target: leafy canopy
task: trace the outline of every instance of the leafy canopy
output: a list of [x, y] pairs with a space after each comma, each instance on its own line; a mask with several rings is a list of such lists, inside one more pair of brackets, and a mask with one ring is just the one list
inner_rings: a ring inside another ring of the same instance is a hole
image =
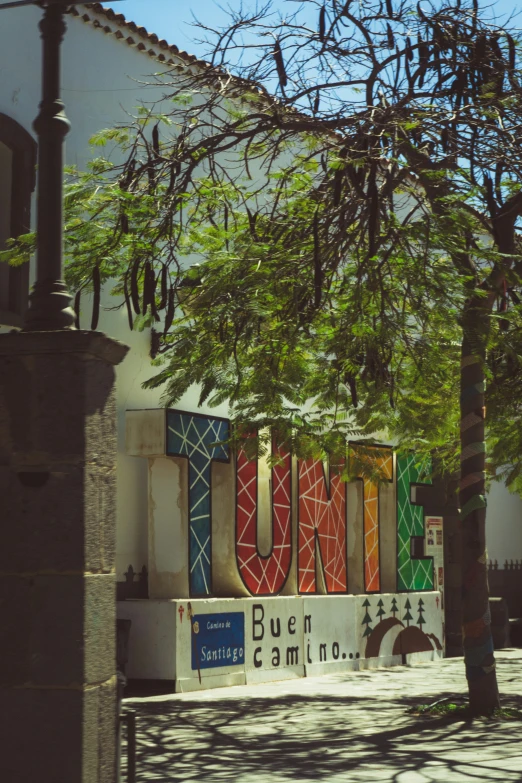
[[[228, 403], [241, 435], [255, 427], [272, 428], [299, 454], [344, 453], [346, 439], [386, 432], [403, 448], [414, 447], [420, 455], [435, 451], [443, 469], [454, 470], [458, 461], [459, 365], [464, 331], [479, 344], [487, 375], [488, 436], [491, 467], [522, 493], [522, 333], [520, 219], [522, 212], [522, 78], [517, 31], [509, 19], [501, 26], [474, 2], [445, 2], [304, 0], [305, 6], [317, 6], [317, 27], [303, 23], [290, 1], [287, 15], [277, 16], [269, 4], [252, 12], [233, 12], [227, 31], [200, 26], [209, 36], [211, 67], [190, 66], [157, 74], [150, 80], [164, 85], [169, 98], [140, 112], [129, 125], [102, 132], [92, 142], [102, 153], [86, 173], [70, 172], [66, 208], [67, 278], [79, 295], [110, 279], [113, 293], [127, 310], [131, 329], [152, 326], [155, 373], [146, 386], [163, 388], [165, 402], [175, 403], [193, 383], [200, 387], [200, 403]], [[35, 237], [22, 237], [3, 257], [15, 264], [27, 257]]]

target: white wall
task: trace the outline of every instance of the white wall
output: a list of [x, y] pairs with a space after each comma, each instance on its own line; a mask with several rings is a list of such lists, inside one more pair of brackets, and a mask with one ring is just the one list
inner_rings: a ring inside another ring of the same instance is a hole
[[[67, 21], [68, 29], [63, 46], [63, 97], [72, 127], [66, 141], [66, 163], [84, 169], [91, 155], [88, 142], [93, 134], [118, 122], [125, 122], [141, 102], [160, 100], [165, 91], [158, 87], [149, 87], [138, 83], [164, 67], [148, 55], [85, 23], [80, 18], [68, 16]], [[130, 563], [138, 571], [147, 561], [147, 461], [124, 455], [125, 409], [160, 407], [160, 392], [142, 390], [141, 383], [155, 373], [149, 362], [150, 339], [148, 330], [142, 333], [130, 332], [125, 311], [107, 312], [101, 311], [98, 329], [131, 346], [131, 352], [117, 371], [118, 430], [119, 436], [117, 522], [117, 574], [120, 581]], [[15, 120], [34, 135], [32, 124], [37, 113], [40, 98], [41, 50], [38, 26], [42, 11], [30, 6], [1, 12], [0, 19], [0, 111]], [[85, 301], [85, 310], [82, 314], [82, 325], [87, 326], [90, 322], [89, 302]], [[179, 406], [195, 409], [195, 400], [188, 395]], [[113, 306], [117, 301], [105, 295], [102, 301], [107, 306]], [[217, 415], [226, 415], [226, 409], [212, 411]], [[33, 222], [37, 211], [33, 202]]]
[[522, 560], [522, 501], [520, 497], [509, 493], [505, 486], [493, 481], [487, 497], [486, 532], [488, 559], [497, 560], [498, 566], [502, 568], [506, 560]]
[[[165, 71], [167, 66], [125, 42], [129, 32], [120, 40], [84, 22], [79, 17], [67, 16], [68, 29], [62, 48], [62, 90], [66, 113], [72, 126], [66, 141], [66, 163], [84, 170], [92, 155], [88, 142], [92, 135], [119, 122], [127, 122], [139, 105], [160, 103], [166, 92], [164, 87], [146, 84], [154, 73]], [[161, 391], [145, 391], [141, 384], [157, 372], [149, 363], [150, 331], [129, 332], [126, 311], [102, 311], [97, 329], [129, 345], [132, 350], [117, 371], [118, 434], [119, 438], [117, 518], [117, 574], [120, 582], [130, 563], [137, 572], [147, 561], [147, 491], [148, 469], [147, 460], [125, 456], [125, 409], [161, 407]], [[30, 6], [1, 12], [0, 21], [0, 111], [11, 117], [31, 132], [40, 99], [41, 49], [38, 27], [41, 11]], [[217, 416], [227, 416], [228, 409], [226, 405], [211, 409], [205, 405], [198, 409], [196, 393], [189, 391], [180, 401], [177, 407]], [[82, 302], [81, 325], [87, 328], [90, 323], [89, 299], [85, 296]], [[112, 308], [117, 301], [109, 296], [110, 286], [106, 285], [101, 304]], [[33, 203], [32, 215], [34, 224], [37, 206]], [[233, 154], [227, 156], [228, 165], [232, 165]], [[109, 21], [110, 28], [115, 31], [116, 25]]]

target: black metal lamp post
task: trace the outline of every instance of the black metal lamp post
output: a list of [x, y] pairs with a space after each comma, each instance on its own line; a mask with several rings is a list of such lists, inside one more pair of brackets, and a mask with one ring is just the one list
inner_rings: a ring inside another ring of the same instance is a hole
[[37, 240], [37, 277], [25, 318], [24, 331], [44, 331], [75, 328], [75, 313], [70, 306], [71, 298], [63, 280], [63, 185], [64, 141], [70, 127], [60, 95], [61, 45], [66, 29], [64, 16], [67, 8], [71, 3], [66, 0], [44, 0], [44, 15], [40, 25], [43, 49], [42, 98], [39, 114], [33, 125], [38, 135]]
[[38, 4], [44, 8], [44, 15], [40, 27], [43, 46], [42, 97], [39, 114], [33, 125], [38, 135], [37, 240], [37, 276], [24, 321], [24, 331], [41, 331], [75, 329], [75, 312], [70, 306], [71, 298], [63, 279], [63, 181], [64, 141], [70, 127], [61, 98], [61, 44], [66, 31], [65, 14], [69, 7], [78, 4], [77, 0], [0, 0], [0, 10], [22, 6]]
[[[18, 602], [6, 619], [15, 665], [2, 666], [1, 682], [2, 704], [8, 705], [9, 721], [2, 721], [2, 752], [0, 756], [0, 780], [25, 781], [116, 781], [116, 729], [119, 712], [112, 715], [111, 703], [116, 700], [114, 647], [116, 612], [112, 568], [114, 559], [115, 525], [114, 514], [105, 514], [102, 531], [89, 484], [77, 478], [88, 470], [93, 482], [104, 481], [103, 491], [110, 508], [114, 508], [114, 472], [117, 447], [114, 407], [115, 369], [127, 352], [127, 347], [103, 334], [75, 331], [70, 299], [62, 280], [63, 196], [63, 145], [69, 126], [60, 97], [60, 47], [65, 31], [64, 15], [73, 2], [65, 0], [0, 0], [0, 22], [8, 21], [1, 13], [6, 8], [36, 4], [44, 9], [40, 28], [43, 41], [43, 95], [35, 128], [39, 138], [37, 279], [22, 333], [0, 333], [0, 454], [3, 494], [7, 497], [12, 534], [1, 553], [9, 568], [0, 581], [0, 603], [14, 595]], [[54, 616], [66, 619], [58, 635], [52, 627], [47, 634], [30, 632]], [[40, 588], [37, 602], [18, 586], [27, 584], [27, 574]], [[63, 739], [60, 755], [60, 771], [56, 770], [55, 736]], [[20, 748], [38, 741], [38, 753], [20, 753]], [[92, 416], [92, 389], [95, 393], [97, 416]], [[99, 461], [99, 440], [104, 440], [103, 458]], [[42, 546], [42, 530], [52, 530]], [[110, 567], [93, 576], [102, 562]]]

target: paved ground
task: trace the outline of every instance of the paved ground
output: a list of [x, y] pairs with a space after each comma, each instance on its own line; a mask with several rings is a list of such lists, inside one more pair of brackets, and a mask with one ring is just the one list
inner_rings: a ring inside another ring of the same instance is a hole
[[[303, 783], [320, 780], [332, 783], [371, 783], [382, 780], [397, 783], [457, 783], [522, 782], [522, 721], [449, 722], [443, 718], [416, 717], [406, 713], [409, 705], [434, 702], [438, 697], [464, 695], [465, 685], [462, 659], [450, 659], [441, 662], [281, 682], [159, 697], [125, 699], [125, 706], [136, 710], [138, 729], [137, 782], [156, 781], [223, 783]], [[522, 649], [498, 653], [498, 675], [504, 705], [522, 707]]]

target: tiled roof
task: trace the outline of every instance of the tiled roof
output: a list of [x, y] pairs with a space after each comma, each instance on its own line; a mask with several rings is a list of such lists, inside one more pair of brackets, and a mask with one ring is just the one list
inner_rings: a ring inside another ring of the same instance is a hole
[[210, 64], [180, 49], [153, 33], [149, 33], [146, 28], [126, 19], [123, 14], [119, 14], [99, 3], [92, 3], [79, 7], [72, 7], [70, 13], [74, 16], [80, 17], [84, 22], [102, 30], [106, 34], [111, 35], [155, 59], [170, 65], [180, 64], [180, 60], [186, 64], [195, 65], [205, 68], [211, 68]]
[[[271, 106], [277, 106], [279, 102], [277, 98], [269, 93], [261, 84], [238, 76], [233, 76], [228, 72], [180, 49], [153, 33], [149, 33], [146, 28], [126, 19], [123, 14], [119, 14], [100, 3], [88, 3], [79, 7], [73, 6], [69, 12], [72, 16], [80, 17], [85, 23], [93, 26], [146, 54], [152, 58], [176, 69], [189, 65], [209, 70], [209, 78], [226, 76], [227, 88], [235, 90], [240, 93], [246, 89], [250, 92], [254, 91], [265, 98]], [[308, 120], [299, 110], [286, 106], [284, 111]]]

